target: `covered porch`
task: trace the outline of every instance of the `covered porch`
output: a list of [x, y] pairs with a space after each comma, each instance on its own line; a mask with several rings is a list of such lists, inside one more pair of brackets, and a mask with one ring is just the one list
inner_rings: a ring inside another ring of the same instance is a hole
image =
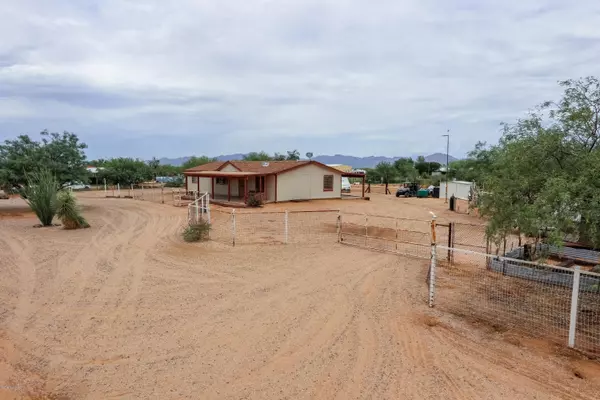
[[[274, 175], [263, 174], [252, 172], [230, 171], [201, 171], [190, 175], [198, 177], [198, 191], [208, 192], [210, 194], [212, 203], [228, 206], [242, 207], [246, 205], [251, 197], [257, 198], [263, 203], [269, 202], [268, 180], [274, 178]], [[201, 185], [201, 179], [204, 180], [205, 185]]]
[[341, 195], [342, 199], [365, 199], [365, 191], [366, 173], [354, 172], [342, 172], [342, 178], [346, 177], [347, 178], [357, 178], [361, 179], [360, 186], [360, 193], [356, 193], [354, 189], [355, 185], [351, 182], [351, 188], [349, 193], [342, 190]]

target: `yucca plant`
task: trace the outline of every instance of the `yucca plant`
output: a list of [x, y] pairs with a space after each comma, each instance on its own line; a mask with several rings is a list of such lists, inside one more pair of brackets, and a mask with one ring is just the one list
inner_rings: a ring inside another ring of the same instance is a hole
[[42, 170], [33, 172], [27, 175], [27, 184], [21, 194], [38, 218], [42, 226], [50, 226], [56, 213], [56, 208], [57, 192], [59, 188], [58, 182], [55, 176], [48, 170]]
[[75, 229], [88, 228], [90, 226], [81, 214], [75, 197], [71, 191], [60, 191], [57, 197], [57, 206], [56, 215], [61, 221], [65, 229]]

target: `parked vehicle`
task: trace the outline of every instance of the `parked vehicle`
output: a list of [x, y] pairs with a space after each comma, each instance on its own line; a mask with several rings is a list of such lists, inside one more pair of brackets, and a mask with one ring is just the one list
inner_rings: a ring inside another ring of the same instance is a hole
[[420, 184], [412, 182], [414, 183], [406, 183], [398, 189], [396, 193], [396, 197], [404, 196], [405, 197], [416, 197], [418, 192], [420, 188]]
[[342, 177], [341, 184], [341, 191], [343, 192], [350, 193], [351, 191], [351, 185], [348, 177]]
[[66, 186], [65, 187], [66, 189], [75, 190], [86, 190], [91, 188], [90, 185], [86, 184], [84, 184], [81, 182], [72, 182], [74, 183], [70, 183]]

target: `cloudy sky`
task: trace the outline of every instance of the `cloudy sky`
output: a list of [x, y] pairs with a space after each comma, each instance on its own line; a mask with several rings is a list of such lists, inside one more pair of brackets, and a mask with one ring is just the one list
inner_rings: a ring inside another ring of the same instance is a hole
[[499, 122], [515, 120], [536, 103], [560, 96], [557, 80], [600, 74], [600, 1], [530, 0], [521, 1], [447, 0], [175, 0], [0, 0], [0, 141], [23, 133], [34, 134], [44, 129], [74, 131], [89, 145], [89, 158], [118, 156], [149, 157], [155, 156], [216, 155], [256, 150], [281, 151], [297, 148], [302, 154], [401, 155], [446, 151], [442, 133], [451, 130], [451, 154], [462, 156], [479, 140], [494, 141], [499, 137]]

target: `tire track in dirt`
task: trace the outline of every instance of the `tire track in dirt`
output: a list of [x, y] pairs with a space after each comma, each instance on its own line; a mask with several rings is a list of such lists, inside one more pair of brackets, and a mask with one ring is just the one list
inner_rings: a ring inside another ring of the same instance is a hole
[[[75, 398], [220, 398], [377, 399], [561, 398], [594, 399], [594, 382], [567, 376], [564, 365], [521, 347], [513, 357], [504, 342], [475, 334], [472, 328], [421, 319], [437, 312], [427, 309], [423, 262], [325, 243], [312, 246], [222, 246], [214, 243], [184, 244], [176, 235], [185, 219], [185, 210], [143, 202], [86, 198], [84, 203], [104, 205], [89, 213], [92, 229], [75, 233], [57, 230], [41, 235], [39, 230], [15, 230], [16, 240], [11, 246], [0, 240], [0, 249], [9, 249], [9, 268], [19, 276], [13, 263], [25, 243], [31, 245], [25, 252], [41, 276], [47, 276], [60, 258], [60, 271], [47, 283], [36, 277], [34, 289], [41, 286], [46, 299], [35, 299], [41, 307], [36, 325], [24, 324], [29, 337], [35, 337], [35, 346], [23, 350], [22, 365], [35, 372], [40, 379], [51, 379], [66, 386], [77, 385], [86, 390]], [[40, 237], [48, 237], [48, 243], [39, 243]]]
[[[493, 381], [502, 381], [508, 386], [514, 386], [515, 382], [526, 380], [531, 384], [523, 386], [530, 388], [532, 382], [536, 387], [537, 391], [541, 393], [551, 388], [553, 393], [563, 399], [585, 399], [589, 398], [573, 387], [566, 388], [563, 380], [559, 383], [554, 380], [551, 373], [542, 373], [540, 364], [532, 364], [521, 357], [516, 357], [515, 353], [508, 355], [503, 355], [498, 351], [490, 351], [483, 346], [476, 342], [469, 343], [455, 333], [442, 327], [434, 330], [433, 332], [438, 341], [446, 346], [456, 362], [450, 362], [450, 358], [446, 357], [443, 362], [438, 361], [442, 370], [452, 370], [452, 365], [470, 365], [471, 370], [479, 376], [476, 382], [488, 381], [492, 376]], [[498, 371], [498, 367], [502, 367], [502, 372]]]
[[35, 264], [31, 259], [29, 254], [31, 250], [26, 241], [17, 239], [11, 235], [7, 235], [3, 234], [1, 240], [6, 244], [15, 257], [15, 265], [19, 268], [18, 294], [18, 298], [16, 302], [16, 306], [13, 312], [13, 316], [8, 326], [11, 331], [18, 336], [23, 335], [25, 323], [30, 314], [30, 308], [31, 300], [35, 287], [36, 269]]
[[[119, 209], [108, 208], [100, 217], [100, 221], [89, 221], [100, 228], [92, 226], [93, 234], [87, 243], [82, 243], [67, 249], [56, 263], [57, 273], [54, 280], [52, 290], [54, 294], [48, 302], [53, 305], [51, 313], [46, 312], [39, 316], [38, 324], [54, 326], [64, 320], [70, 319], [74, 313], [82, 311], [85, 288], [92, 283], [92, 279], [97, 270], [96, 266], [105, 260], [109, 260], [108, 256], [112, 253], [113, 248], [107, 245], [123, 223], [122, 214]], [[113, 224], [114, 220], [120, 221], [120, 224]], [[72, 231], [65, 234], [72, 234]]]
[[[89, 313], [99, 317], [105, 326], [110, 326], [116, 323], [119, 318], [129, 319], [125, 311], [138, 295], [146, 267], [148, 256], [154, 252], [158, 244], [166, 235], [172, 231], [175, 223], [180, 218], [165, 217], [158, 213], [152, 213], [138, 207], [136, 203], [127, 202], [120, 210], [120, 222], [128, 228], [103, 239], [101, 246], [102, 253], [111, 252], [113, 255], [106, 271], [100, 271], [100, 265], [96, 269], [96, 276], [101, 276], [100, 282], [90, 280], [90, 286], [100, 286], [99, 290], [92, 296], [84, 297], [85, 293], [81, 294]], [[80, 325], [82, 333], [89, 329], [91, 325], [98, 322], [87, 317]], [[164, 208], [164, 206], [150, 205], [154, 207]]]

